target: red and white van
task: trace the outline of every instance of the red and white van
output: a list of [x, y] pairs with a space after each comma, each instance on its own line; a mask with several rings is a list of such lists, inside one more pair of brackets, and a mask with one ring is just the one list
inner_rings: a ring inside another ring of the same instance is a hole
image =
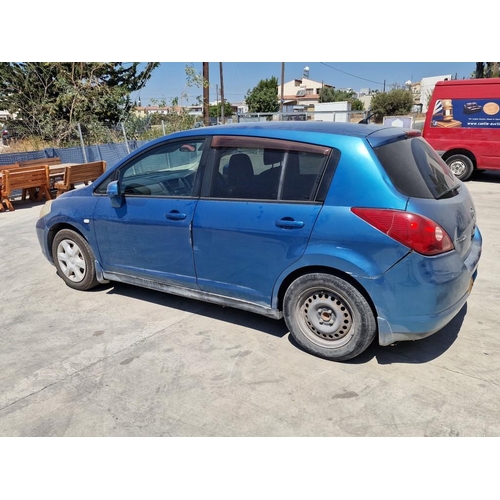
[[500, 78], [488, 78], [484, 79], [458, 80], [449, 80], [437, 82], [430, 101], [422, 133], [423, 136], [442, 157], [459, 179], [466, 180], [471, 176], [474, 170], [500, 170]]

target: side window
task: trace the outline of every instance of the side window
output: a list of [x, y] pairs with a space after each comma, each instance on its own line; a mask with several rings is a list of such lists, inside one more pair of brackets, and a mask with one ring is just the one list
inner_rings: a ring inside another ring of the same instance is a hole
[[327, 159], [324, 155], [307, 152], [298, 152], [292, 151], [288, 153], [285, 174], [281, 199], [292, 201], [307, 201], [314, 200], [315, 195], [325, 167]]
[[127, 196], [159, 196], [188, 197], [193, 195], [196, 177], [203, 151], [204, 139], [195, 139], [166, 144], [146, 153], [125, 166], [120, 172], [119, 178], [120, 192]]
[[256, 148], [221, 148], [215, 156], [216, 160], [217, 174], [212, 183], [212, 197], [243, 199], [260, 199], [277, 200], [279, 184], [282, 163], [283, 153], [278, 151], [276, 157], [269, 156], [264, 150]]
[[215, 198], [261, 200], [306, 201], [314, 201], [316, 193], [328, 160], [330, 151], [328, 148], [311, 146], [283, 141], [260, 139], [261, 145], [256, 138], [248, 138], [251, 147], [245, 145], [245, 138], [238, 138], [241, 146], [237, 147], [238, 141], [234, 138], [229, 138], [227, 147], [223, 147], [224, 139], [215, 141], [214, 165], [215, 169], [211, 189], [210, 196]]

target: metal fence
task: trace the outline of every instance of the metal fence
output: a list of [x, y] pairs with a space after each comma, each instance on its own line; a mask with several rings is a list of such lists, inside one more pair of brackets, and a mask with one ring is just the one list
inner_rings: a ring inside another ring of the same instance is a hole
[[[0, 154], [0, 166], [34, 159], [60, 157], [63, 163], [84, 163], [102, 160], [106, 161], [107, 167], [111, 167], [127, 155], [153, 138], [128, 140], [125, 128], [122, 123], [118, 131], [122, 138], [122, 142], [113, 142], [97, 145], [84, 145], [90, 139], [79, 129], [81, 147], [57, 148], [46, 148], [41, 150], [6, 153]], [[236, 123], [267, 121], [321, 121], [358, 123], [362, 120], [369, 118], [369, 112], [365, 111], [294, 111], [296, 112], [272, 113], [249, 113], [234, 115], [230, 118], [226, 119], [226, 123]], [[421, 128], [423, 117], [417, 113], [412, 113], [407, 116], [413, 116], [412, 128]], [[156, 135], [165, 135], [173, 130], [166, 130], [164, 122], [156, 127]]]
[[29, 160], [47, 158], [59, 157], [63, 163], [83, 163], [104, 160], [108, 168], [114, 165], [131, 151], [136, 149], [149, 141], [138, 141], [134, 140], [126, 143], [108, 144], [90, 146], [66, 148], [46, 148], [42, 150], [0, 154], [0, 165], [6, 165]]
[[368, 112], [364, 111], [293, 111], [295, 112], [272, 113], [253, 113], [237, 114], [237, 122], [276, 121], [313, 121], [348, 122], [358, 122], [368, 116]]
[[[236, 121], [240, 123], [248, 122], [271, 121], [317, 121], [334, 122], [357, 123], [370, 117], [370, 111], [301, 111], [278, 113], [253, 113], [237, 114]], [[412, 118], [412, 128], [421, 128], [421, 123], [424, 119], [424, 115], [414, 112], [406, 114]]]

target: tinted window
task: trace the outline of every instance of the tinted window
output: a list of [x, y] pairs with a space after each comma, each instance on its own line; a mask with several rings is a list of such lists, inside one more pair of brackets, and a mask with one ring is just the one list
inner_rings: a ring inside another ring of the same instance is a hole
[[452, 173], [449, 168], [435, 151], [426, 141], [420, 138], [414, 138], [395, 142], [378, 147], [373, 150], [382, 164], [394, 185], [401, 193], [410, 197], [436, 199], [446, 196], [453, 196], [459, 185], [459, 181]]
[[214, 155], [216, 172], [212, 182], [211, 196], [220, 198], [281, 200], [294, 201], [313, 201], [315, 197], [328, 157], [324, 152], [300, 151], [263, 147], [219, 147]]

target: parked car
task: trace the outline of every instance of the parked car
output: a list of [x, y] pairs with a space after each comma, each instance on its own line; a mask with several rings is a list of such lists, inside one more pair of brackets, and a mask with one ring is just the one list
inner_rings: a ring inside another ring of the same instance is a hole
[[467, 189], [417, 131], [374, 125], [316, 122], [270, 122], [206, 127], [172, 134], [150, 142], [115, 165], [91, 185], [70, 191], [45, 204], [36, 226], [41, 249], [68, 286], [85, 291], [105, 282], [121, 282], [246, 310], [284, 321], [297, 344], [311, 354], [339, 362], [359, 356], [376, 338], [383, 347], [399, 341], [421, 339], [441, 329], [461, 310], [475, 281], [482, 245], [473, 201]]

